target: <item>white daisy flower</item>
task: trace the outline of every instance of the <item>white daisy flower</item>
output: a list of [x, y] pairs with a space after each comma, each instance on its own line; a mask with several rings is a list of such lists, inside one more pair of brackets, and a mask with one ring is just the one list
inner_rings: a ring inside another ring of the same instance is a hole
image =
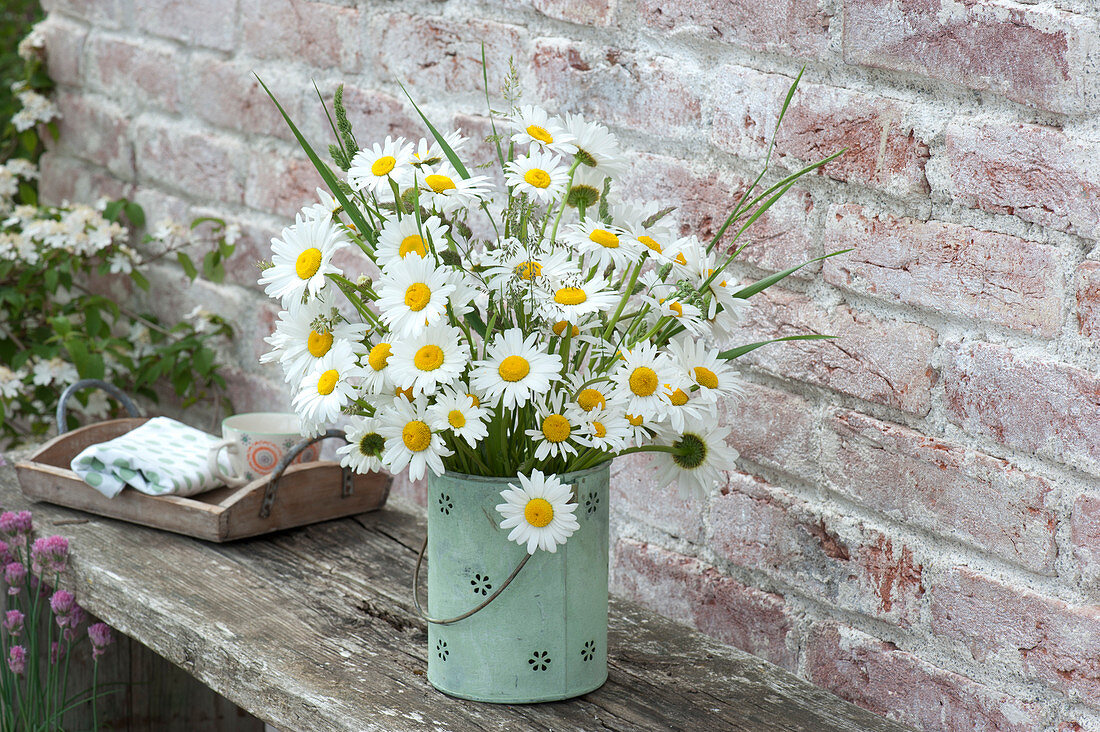
[[320, 188], [316, 188], [316, 193], [318, 197], [318, 203], [313, 204], [302, 209], [301, 213], [304, 218], [311, 219], [322, 218], [335, 219], [342, 208], [338, 200], [331, 195], [328, 191]]
[[727, 427], [714, 426], [703, 428], [690, 427], [682, 432], [664, 429], [658, 433], [658, 443], [680, 449], [679, 453], [654, 452], [655, 478], [659, 486], [666, 486], [675, 480], [681, 495], [685, 497], [692, 496], [702, 500], [722, 479], [722, 471], [733, 470], [739, 456], [736, 450], [728, 446], [725, 441], [730, 431]]
[[622, 352], [622, 358], [616, 367], [612, 377], [616, 387], [616, 397], [624, 400], [626, 412], [650, 419], [660, 419], [665, 413], [667, 403], [663, 397], [662, 385], [670, 383], [676, 378], [671, 364], [666, 355], [658, 353], [657, 349], [652, 343], [640, 343], [630, 350]]
[[578, 322], [590, 314], [611, 310], [619, 303], [622, 294], [606, 289], [610, 283], [598, 276], [585, 282], [578, 277], [569, 277], [548, 283], [548, 288], [538, 290], [538, 308], [542, 315], [552, 322], [565, 321], [572, 323]]
[[607, 409], [594, 409], [583, 414], [580, 424], [580, 433], [577, 438], [579, 442], [590, 447], [609, 453], [617, 453], [627, 447], [632, 437], [631, 427], [624, 415]]
[[364, 375], [362, 384], [364, 391], [370, 394], [381, 394], [386, 393], [393, 383], [390, 376], [389, 361], [392, 351], [392, 345], [390, 340], [376, 342], [369, 350], [367, 356], [367, 366], [364, 370]]
[[512, 135], [511, 140], [516, 143], [537, 145], [563, 155], [571, 156], [578, 150], [573, 141], [573, 136], [566, 131], [561, 120], [555, 117], [550, 117], [546, 110], [538, 106], [524, 105], [509, 120], [510, 126], [517, 131]]
[[525, 193], [532, 198], [545, 203], [555, 200], [563, 194], [569, 178], [568, 169], [557, 156], [537, 149], [529, 155], [507, 163], [505, 167], [505, 180], [507, 185], [513, 188], [516, 193]]
[[716, 402], [719, 397], [740, 397], [743, 393], [743, 388], [734, 380], [737, 372], [727, 360], [718, 358], [718, 349], [711, 349], [698, 340], [684, 334], [668, 343], [668, 350], [676, 368], [697, 386], [699, 396], [707, 401]]
[[411, 402], [401, 397], [394, 398], [391, 404], [379, 413], [379, 432], [385, 439], [385, 450], [382, 461], [392, 473], [398, 473], [409, 466], [409, 479], [417, 480], [423, 477], [428, 467], [437, 476], [444, 472], [442, 458], [454, 454], [445, 445], [442, 434], [431, 427], [431, 418], [424, 395]]
[[281, 300], [284, 308], [301, 303], [305, 295], [316, 297], [326, 283], [326, 274], [340, 274], [341, 270], [332, 263], [333, 253], [349, 245], [347, 237], [331, 220], [302, 218], [299, 214], [294, 225], [283, 229], [280, 239], [272, 239], [272, 266], [266, 269], [259, 281], [268, 296]]
[[[420, 138], [417, 144], [416, 150], [413, 154], [413, 165], [417, 167], [424, 166], [434, 166], [439, 164], [447, 157], [435, 139]], [[460, 131], [454, 130], [444, 135], [444, 140], [456, 154], [463, 149], [469, 138], [462, 135]]]
[[377, 420], [373, 417], [354, 416], [345, 429], [345, 434], [348, 444], [342, 446], [335, 451], [340, 457], [340, 464], [345, 467], [350, 467], [356, 472], [362, 474], [382, 471], [381, 460], [384, 448], [384, 439], [378, 431]]
[[450, 294], [449, 299], [455, 318], [461, 320], [469, 313], [476, 309], [483, 315], [488, 305], [488, 294], [483, 283], [475, 279], [465, 271], [451, 268], [448, 272], [448, 283], [454, 287], [454, 291]]
[[272, 350], [259, 358], [261, 362], [281, 361], [287, 383], [298, 383], [331, 349], [335, 343], [348, 342], [357, 355], [366, 352], [361, 342], [366, 335], [367, 325], [347, 321], [329, 300], [327, 288], [309, 302], [280, 311], [274, 332], [264, 340], [273, 346]]
[[625, 159], [622, 154], [617, 138], [603, 125], [596, 123], [587, 123], [581, 115], [567, 114], [564, 121], [565, 131], [575, 139], [571, 142], [577, 147], [576, 155], [581, 159], [583, 165], [593, 169], [602, 177], [617, 177], [625, 171]]
[[518, 240], [512, 239], [502, 243], [501, 247], [487, 254], [486, 274], [493, 289], [504, 290], [511, 284], [519, 284], [525, 289], [532, 283], [537, 284], [545, 278], [560, 278], [572, 273], [580, 274], [578, 269], [569, 261], [567, 252], [559, 249], [545, 252], [523, 246]]
[[[662, 216], [647, 227], [646, 222], [660, 212], [663, 208], [658, 202], [613, 201], [608, 208], [613, 221], [648, 248], [660, 253], [664, 247], [660, 242], [670, 242], [678, 238], [679, 226], [671, 213]], [[641, 241], [644, 236], [647, 241]]]
[[651, 443], [654, 434], [659, 426], [656, 419], [648, 418], [627, 412], [624, 416], [627, 422], [629, 432], [628, 441], [628, 446], [633, 447], [639, 447]]
[[603, 377], [596, 379], [587, 374], [572, 373], [567, 380], [567, 390], [573, 402], [584, 412], [607, 409], [609, 404], [615, 405], [613, 384], [607, 379]]
[[577, 504], [568, 502], [572, 495], [571, 486], [562, 484], [557, 476], [546, 477], [540, 470], [533, 470], [530, 477], [519, 474], [520, 486], [509, 483], [509, 488], [500, 493], [505, 502], [495, 507], [504, 519], [501, 523], [501, 529], [511, 529], [508, 539], [522, 545], [526, 544], [528, 554], [533, 554], [537, 548], [554, 553], [559, 544], [563, 544], [580, 527], [574, 514]]
[[536, 412], [537, 428], [525, 431], [526, 436], [534, 440], [536, 447], [535, 458], [540, 461], [550, 457], [565, 457], [577, 454], [576, 435], [581, 421], [577, 411], [563, 406], [567, 404], [564, 392], [555, 391], [537, 405]]
[[653, 323], [663, 317], [672, 318], [687, 331], [693, 335], [700, 336], [707, 332], [707, 325], [702, 312], [698, 306], [683, 302], [674, 296], [660, 296], [655, 293], [662, 290], [667, 291], [674, 289], [670, 286], [659, 285], [642, 299], [651, 306], [650, 314]]
[[678, 370], [672, 369], [673, 381], [664, 385], [662, 395], [666, 402], [666, 408], [664, 418], [675, 430], [679, 431], [691, 426], [706, 423], [713, 424], [716, 420], [715, 403], [692, 389], [691, 382]]
[[488, 400], [495, 402], [502, 398], [504, 407], [510, 409], [526, 404], [534, 396], [540, 396], [549, 391], [552, 381], [559, 378], [562, 368], [560, 355], [544, 353], [537, 348], [538, 334], [533, 332], [525, 340], [520, 328], [512, 328], [496, 336], [486, 351], [486, 360], [475, 361], [471, 377], [472, 385], [483, 392]]
[[389, 361], [390, 378], [395, 385], [403, 389], [411, 389], [414, 394], [434, 394], [439, 386], [448, 384], [458, 379], [470, 360], [469, 346], [462, 340], [462, 332], [446, 323], [425, 328], [420, 333], [395, 341]]
[[614, 226], [608, 226], [601, 221], [593, 218], [581, 223], [572, 225], [561, 238], [584, 257], [585, 268], [595, 266], [602, 269], [612, 263], [618, 271], [622, 271], [639, 259], [642, 249], [625, 231]]
[[419, 203], [426, 208], [441, 212], [446, 215], [465, 207], [475, 207], [480, 200], [487, 198], [492, 191], [492, 187], [487, 176], [472, 176], [468, 178], [462, 178], [449, 163], [444, 162], [432, 169], [426, 167], [418, 173]]
[[300, 382], [299, 390], [293, 401], [294, 409], [305, 421], [327, 423], [334, 422], [349, 401], [354, 400], [356, 390], [351, 381], [363, 377], [363, 370], [358, 364], [356, 356], [347, 342], [339, 342], [331, 349]]
[[377, 304], [382, 322], [399, 338], [417, 333], [425, 327], [440, 321], [445, 315], [449, 297], [455, 288], [448, 280], [449, 268], [437, 267], [429, 258], [409, 257], [394, 262], [382, 275], [379, 286]]
[[462, 391], [457, 391], [449, 387], [436, 397], [435, 402], [428, 410], [432, 417], [430, 424], [433, 430], [442, 431], [450, 430], [455, 436], [465, 439], [470, 446], [474, 447], [487, 436], [486, 422], [489, 418], [489, 412], [480, 406], [475, 397]]
[[408, 215], [399, 220], [395, 218], [388, 219], [380, 231], [376, 251], [377, 262], [384, 269], [411, 254], [427, 258], [432, 245], [438, 251], [446, 247], [446, 235], [449, 229], [437, 216], [430, 216], [422, 221], [422, 225], [418, 228], [416, 216]]
[[595, 211], [597, 205], [600, 201], [603, 194], [604, 185], [606, 176], [592, 168], [581, 165], [575, 169], [571, 185], [566, 197], [567, 205], [574, 208], [584, 207], [586, 209]]
[[383, 144], [374, 143], [372, 150], [361, 150], [354, 155], [346, 177], [353, 190], [374, 193], [380, 188], [384, 191], [390, 190], [390, 181], [394, 182], [400, 187], [408, 183], [411, 177], [411, 168], [409, 164], [412, 159], [413, 147], [402, 137], [394, 139], [388, 135]]

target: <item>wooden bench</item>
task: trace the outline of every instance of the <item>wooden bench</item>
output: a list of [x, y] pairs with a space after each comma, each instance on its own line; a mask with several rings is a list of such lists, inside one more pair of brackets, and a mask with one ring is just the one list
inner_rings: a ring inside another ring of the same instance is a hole
[[118, 630], [172, 662], [227, 699], [282, 730], [554, 730], [803, 730], [807, 732], [901, 730], [906, 728], [851, 705], [781, 669], [621, 599], [611, 600], [610, 678], [602, 688], [577, 700], [537, 705], [497, 706], [452, 699], [434, 690], [426, 681], [426, 627], [411, 608], [410, 577], [425, 527], [419, 511], [395, 501], [385, 510], [256, 539], [216, 545], [44, 504], [32, 504], [21, 495], [11, 466], [0, 467], [0, 505], [7, 510], [32, 509], [39, 532], [64, 534], [73, 544], [71, 579], [83, 606]]

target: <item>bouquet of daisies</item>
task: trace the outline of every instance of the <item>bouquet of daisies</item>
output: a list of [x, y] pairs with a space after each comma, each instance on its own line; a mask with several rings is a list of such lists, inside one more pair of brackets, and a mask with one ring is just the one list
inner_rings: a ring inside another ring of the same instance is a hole
[[[548, 530], [516, 534], [525, 542], [553, 551], [573, 530], [569, 489], [556, 477], [635, 452], [654, 452], [657, 481], [688, 494], [708, 492], [738, 457], [719, 422], [720, 404], [739, 394], [732, 359], [762, 344], [724, 348], [751, 296], [795, 271], [796, 267], [747, 286], [727, 272], [743, 231], [802, 175], [832, 159], [817, 162], [762, 191], [751, 188], [710, 241], [683, 234], [670, 209], [624, 198], [616, 182], [626, 166], [626, 155], [609, 128], [578, 115], [552, 116], [543, 108], [510, 102], [510, 110], [493, 118], [493, 142], [501, 176], [473, 175], [462, 161], [469, 142], [457, 132], [442, 134], [424, 117], [432, 137], [414, 141], [390, 137], [361, 150], [348, 124], [339, 90], [334, 103], [336, 138], [329, 151], [344, 176], [332, 173], [286, 118], [329, 186], [272, 243], [273, 254], [259, 282], [283, 305], [266, 360], [279, 362], [296, 393], [293, 404], [307, 430], [317, 433], [342, 416], [347, 419], [343, 464], [359, 471], [408, 471], [412, 480], [444, 471], [519, 478], [499, 508], [506, 528], [526, 522]], [[341, 252], [361, 253], [358, 271], [347, 271], [355, 259]]]

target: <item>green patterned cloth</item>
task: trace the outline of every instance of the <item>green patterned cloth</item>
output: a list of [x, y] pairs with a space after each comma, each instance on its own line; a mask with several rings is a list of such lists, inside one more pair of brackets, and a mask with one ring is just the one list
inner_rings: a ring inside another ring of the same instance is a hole
[[[109, 498], [114, 498], [126, 485], [149, 495], [193, 495], [222, 485], [208, 470], [208, 451], [220, 439], [167, 417], [157, 417], [118, 438], [88, 447], [72, 460], [71, 469], [83, 480]], [[229, 471], [227, 459], [223, 450], [220, 456], [223, 470]]]

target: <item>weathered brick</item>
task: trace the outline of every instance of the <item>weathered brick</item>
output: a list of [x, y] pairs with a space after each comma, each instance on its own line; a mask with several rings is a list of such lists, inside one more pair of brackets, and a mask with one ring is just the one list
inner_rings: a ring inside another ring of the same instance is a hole
[[306, 0], [240, 0], [240, 46], [246, 53], [259, 58], [293, 59], [318, 68], [337, 68], [348, 72], [358, 71], [361, 62], [360, 51], [360, 11], [358, 7], [348, 7]]
[[1085, 370], [1051, 360], [1025, 359], [1004, 346], [984, 343], [954, 343], [946, 349], [948, 358], [943, 373], [947, 417], [972, 434], [986, 435], [1005, 445], [1069, 464], [1100, 475], [1100, 379]]
[[991, 90], [1017, 102], [1059, 113], [1073, 114], [1095, 109], [1096, 72], [1090, 72], [1089, 63], [1095, 63], [1096, 24], [1080, 16], [1044, 7], [1029, 7], [1003, 0], [927, 0], [923, 2], [897, 3], [890, 0], [847, 0], [844, 9], [843, 56], [847, 63], [914, 73], [980, 90]]
[[1056, 248], [1007, 235], [954, 224], [872, 213], [857, 204], [845, 204], [832, 207], [826, 218], [826, 237], [832, 248], [855, 248], [852, 253], [824, 261], [824, 276], [828, 282], [848, 290], [935, 311], [955, 313], [1052, 338], [1061, 328], [1063, 298], [1062, 253]]
[[192, 46], [204, 46], [226, 51], [234, 50], [235, 44], [237, 9], [238, 0], [190, 0], [184, 3], [173, 0], [142, 0], [133, 4], [133, 21], [139, 28], [152, 34], [175, 39]]
[[772, 287], [752, 297], [750, 308], [734, 340], [746, 343], [795, 334], [828, 334], [836, 336], [835, 340], [779, 343], [758, 349], [739, 359], [779, 375], [816, 384], [915, 414], [926, 414], [929, 408], [933, 372], [930, 360], [937, 338], [934, 330], [914, 323], [885, 321], [847, 306], [839, 306], [826, 311], [803, 295]]
[[1041, 726], [1043, 720], [1040, 705], [1020, 701], [956, 673], [933, 666], [912, 653], [900, 650], [893, 643], [885, 642], [844, 625], [821, 623], [812, 628], [806, 647], [807, 673], [810, 680], [843, 698], [878, 714], [922, 730], [997, 730], [1001, 732], [1031, 732]]
[[52, 151], [44, 154], [40, 161], [39, 197], [44, 203], [57, 204], [66, 201], [93, 203], [102, 197], [115, 198], [123, 197], [131, 193], [131, 185], [120, 180], [103, 169], [58, 151]]
[[343, 100], [359, 146], [370, 148], [375, 141], [380, 143], [388, 136], [398, 137], [403, 136], [413, 141], [430, 134], [419, 117], [407, 102], [384, 93], [348, 84], [345, 87]]
[[1084, 336], [1093, 339], [1100, 338], [1100, 262], [1087, 261], [1077, 267], [1077, 288], [1076, 293], [1077, 315], [1077, 324], [1079, 332]]
[[[899, 195], [925, 194], [929, 190], [924, 168], [929, 156], [928, 143], [907, 120], [912, 108], [910, 104], [856, 91], [802, 82], [785, 115], [776, 140], [775, 152], [780, 162], [792, 169], [815, 161], [847, 148], [843, 155], [819, 170], [826, 176]], [[778, 114], [793, 79], [738, 66], [722, 66], [715, 74], [709, 92], [714, 115], [709, 139], [712, 144], [733, 154], [762, 160], [773, 135]]]
[[1040, 680], [1049, 686], [1064, 692], [1078, 692], [1095, 706], [1100, 703], [1100, 607], [1075, 605], [982, 575], [966, 567], [957, 567], [932, 588], [932, 629], [936, 634], [962, 641], [978, 662], [996, 661], [1019, 667], [1027, 677]]
[[[629, 199], [650, 200], [677, 207], [672, 216], [681, 224], [681, 235], [694, 234], [707, 241], [716, 234], [750, 182], [725, 170], [695, 167], [684, 161], [666, 156], [639, 154], [633, 156], [633, 165], [621, 179], [623, 195]], [[787, 195], [770, 208], [738, 240], [738, 245], [749, 243], [738, 259], [768, 270], [779, 271], [802, 263], [818, 255], [818, 248], [813, 239], [808, 221], [814, 206], [811, 195], [802, 188], [792, 188]], [[816, 264], [805, 267], [800, 273], [810, 274], [819, 268]], [[723, 240], [727, 245], [730, 239], [732, 232]]]
[[[681, 497], [675, 486], [658, 487], [653, 479], [654, 470], [650, 456], [642, 455], [632, 455], [615, 461], [612, 465], [611, 494], [612, 530], [614, 535], [616, 524], [628, 525], [638, 522], [654, 527], [671, 535], [696, 543], [702, 542], [704, 537], [703, 517], [707, 506], [695, 500]], [[588, 506], [583, 503], [577, 509], [578, 513], [588, 510]]]
[[267, 378], [231, 365], [224, 368], [223, 375], [227, 383], [227, 392], [235, 411], [239, 413], [262, 411], [291, 411], [290, 407], [292, 394], [277, 373]]
[[88, 32], [84, 27], [73, 22], [58, 14], [52, 14], [37, 26], [44, 36], [47, 59], [47, 71], [50, 78], [58, 85], [78, 85], [82, 79], [84, 50]]
[[638, 11], [644, 23], [657, 30], [688, 33], [693, 37], [703, 37], [759, 51], [778, 51], [801, 56], [822, 56], [826, 49], [831, 16], [818, 0], [787, 0], [769, 5], [766, 13], [762, 12], [759, 4], [750, 0], [728, 0], [724, 2], [710, 2], [706, 0], [681, 0], [671, 3], [658, 0], [640, 0]]
[[128, 114], [113, 102], [101, 97], [89, 96], [68, 92], [58, 92], [53, 99], [61, 114], [58, 124], [60, 144], [66, 152], [102, 166], [118, 177], [127, 180], [134, 180], [134, 151], [128, 137], [130, 126]]
[[525, 67], [527, 60], [520, 27], [475, 19], [458, 21], [445, 18], [394, 13], [379, 16], [373, 20], [370, 38], [377, 39], [373, 60], [383, 77], [395, 77], [411, 89], [421, 89], [421, 96], [447, 92], [480, 91], [484, 88], [482, 61], [483, 42], [488, 68], [488, 81], [491, 92], [498, 90], [508, 70], [509, 58], [514, 58], [518, 67]]
[[1080, 570], [1083, 582], [1095, 589], [1100, 590], [1100, 493], [1085, 493], [1078, 497], [1073, 506], [1071, 522], [1071, 539], [1074, 557]]
[[[216, 56], [195, 54], [192, 58], [187, 76], [190, 89], [189, 94], [192, 114], [217, 126], [252, 134], [268, 135], [294, 141], [294, 136], [275, 105], [252, 74], [257, 73], [270, 88], [296, 125], [305, 132], [307, 128], [306, 114], [325, 115], [316, 96], [311, 96], [309, 106], [304, 102], [306, 83], [285, 73], [259, 68], [247, 61], [226, 61]], [[313, 144], [321, 142], [307, 134]]]
[[717, 554], [743, 568], [761, 571], [797, 588], [802, 594], [899, 625], [910, 626], [919, 619], [921, 602], [925, 592], [923, 573], [924, 560], [914, 554], [911, 548], [874, 528], [813, 503], [807, 502], [776, 486], [743, 473], [731, 472], [724, 493], [711, 502], [708, 542]]
[[180, 71], [183, 65], [183, 57], [169, 45], [147, 39], [137, 42], [115, 37], [96, 34], [87, 40], [87, 80], [90, 87], [119, 99], [134, 100], [140, 107], [155, 106], [170, 112], [177, 112], [180, 96]]
[[613, 591], [633, 599], [662, 614], [683, 622], [691, 623], [701, 631], [786, 668], [794, 670], [796, 653], [786, 644], [794, 623], [782, 596], [746, 586], [693, 558], [635, 541], [620, 539], [616, 545], [611, 575]]
[[118, 27], [127, 10], [119, 0], [96, 0], [92, 2], [88, 0], [42, 0], [41, 5], [43, 10], [52, 15], [60, 14], [77, 17], [101, 27]]
[[316, 188], [327, 190], [322, 178], [304, 152], [288, 154], [280, 152], [256, 153], [250, 156], [250, 170], [246, 180], [244, 201], [247, 206], [260, 211], [274, 213], [290, 221], [303, 206], [312, 204], [317, 201]]
[[619, 0], [533, 0], [531, 4], [534, 9], [548, 17], [582, 25], [605, 27], [611, 25], [614, 20], [617, 7]]
[[804, 399], [784, 391], [747, 382], [740, 382], [744, 397], [730, 402], [720, 410], [720, 421], [731, 428], [729, 443], [738, 450], [742, 458], [790, 473], [809, 480], [814, 480], [819, 476], [821, 463], [814, 439], [815, 418], [812, 405]]
[[697, 91], [698, 83], [690, 64], [662, 56], [646, 56], [609, 48], [574, 43], [563, 39], [541, 39], [534, 44], [533, 69], [540, 98], [553, 98], [567, 111], [583, 114], [586, 119], [609, 125], [631, 127], [652, 135], [680, 136], [697, 134], [701, 118], [701, 102]]
[[213, 134], [192, 124], [170, 123], [150, 117], [143, 117], [134, 122], [133, 128], [138, 173], [141, 179], [207, 199], [228, 203], [242, 203], [248, 155], [241, 144], [231, 139]]
[[938, 533], [956, 537], [1040, 573], [1053, 574], [1057, 547], [1055, 539], [1059, 524], [1057, 514], [1050, 502], [1051, 485], [1045, 479], [1025, 473], [1009, 462], [969, 450], [959, 444], [941, 441], [901, 426], [885, 422], [848, 410], [838, 410], [825, 422], [830, 431], [826, 433], [823, 462], [826, 476], [835, 490], [908, 525], [916, 525]]
[[995, 213], [1013, 215], [1025, 221], [1094, 239], [1100, 238], [1100, 144], [1076, 139], [1057, 129], [1035, 125], [968, 122], [954, 122], [947, 128], [945, 148], [950, 177], [947, 192], [961, 204]]

